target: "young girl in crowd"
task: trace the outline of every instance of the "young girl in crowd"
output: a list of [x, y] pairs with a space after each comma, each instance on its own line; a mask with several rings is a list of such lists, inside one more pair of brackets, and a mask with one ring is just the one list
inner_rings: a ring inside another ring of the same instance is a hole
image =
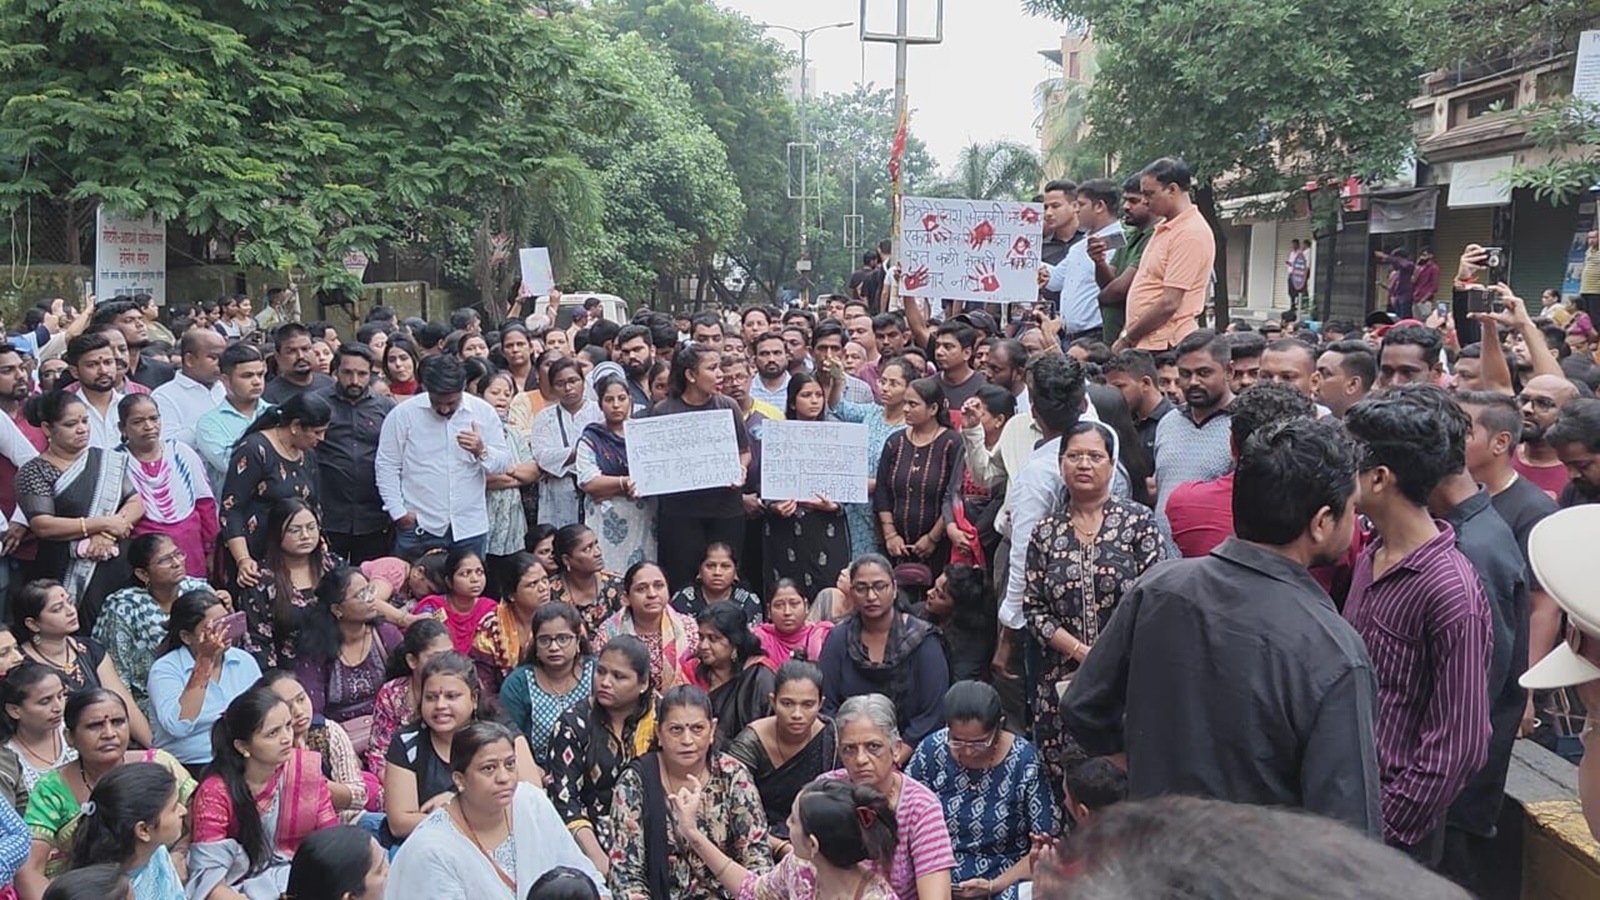
[[463, 654], [470, 653], [474, 636], [481, 621], [493, 613], [496, 605], [494, 600], [484, 595], [486, 587], [486, 575], [482, 557], [470, 550], [458, 548], [449, 552], [444, 567], [448, 593], [429, 596], [418, 603], [415, 612], [419, 615], [435, 615], [443, 619], [450, 634], [452, 645], [457, 652]]
[[527, 655], [532, 644], [535, 614], [550, 600], [550, 581], [542, 565], [530, 554], [522, 552], [508, 558], [509, 589], [492, 614], [481, 621], [474, 636], [470, 655], [478, 667], [479, 680], [491, 696], [498, 696], [509, 674]]
[[184, 897], [183, 884], [171, 850], [183, 835], [187, 812], [186, 797], [178, 780], [167, 766], [150, 762], [134, 762], [117, 767], [98, 781], [86, 802], [71, 854], [70, 870], [110, 863], [126, 873], [131, 884], [133, 900], [179, 900]]
[[77, 752], [65, 738], [63, 720], [66, 689], [60, 674], [54, 669], [35, 663], [25, 663], [10, 672], [0, 684], [0, 698], [3, 702], [6, 745], [19, 758], [23, 790], [30, 793], [41, 778], [58, 767], [76, 760]]
[[542, 607], [534, 614], [531, 626], [533, 637], [528, 643], [521, 665], [512, 671], [500, 691], [501, 708], [506, 716], [528, 740], [535, 758], [542, 766], [548, 764], [550, 739], [557, 720], [566, 711], [589, 696], [593, 689], [594, 657], [587, 652], [582, 635], [582, 621], [576, 610], [564, 603], [552, 603]]

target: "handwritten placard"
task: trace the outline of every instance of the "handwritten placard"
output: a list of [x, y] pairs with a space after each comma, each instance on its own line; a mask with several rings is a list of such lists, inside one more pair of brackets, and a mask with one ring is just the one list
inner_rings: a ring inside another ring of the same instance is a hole
[[145, 294], [151, 295], [157, 305], [165, 305], [167, 279], [165, 223], [152, 214], [141, 217], [126, 217], [101, 206], [97, 213], [96, 232], [95, 291], [101, 300]]
[[642, 496], [655, 496], [713, 487], [728, 487], [741, 479], [741, 468], [732, 415], [728, 410], [719, 409], [626, 420], [625, 433], [630, 473]]
[[1590, 30], [1581, 33], [1574, 69], [1572, 95], [1591, 104], [1600, 104], [1600, 31]]
[[521, 274], [521, 297], [539, 297], [548, 294], [554, 285], [553, 268], [548, 248], [544, 247], [520, 248], [519, 255]]
[[839, 503], [862, 503], [867, 502], [866, 425], [830, 422], [807, 422], [775, 420], [765, 423], [762, 433], [761, 452], [761, 496], [763, 500], [812, 500], [819, 494]]
[[907, 197], [902, 200], [901, 230], [899, 236], [900, 258], [903, 274], [901, 293], [909, 296], [996, 302], [1031, 302], [1037, 299], [1040, 244], [1042, 240], [1042, 205], [1029, 203]]

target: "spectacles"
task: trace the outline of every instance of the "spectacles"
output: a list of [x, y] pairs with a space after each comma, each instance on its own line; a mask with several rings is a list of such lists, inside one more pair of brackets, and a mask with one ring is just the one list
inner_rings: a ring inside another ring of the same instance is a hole
[[861, 582], [856, 582], [852, 584], [852, 591], [861, 594], [882, 594], [889, 593], [894, 587], [893, 582], [875, 582], [871, 583]]
[[1102, 465], [1109, 460], [1109, 456], [1105, 453], [1094, 451], [1083, 452], [1074, 450], [1063, 455], [1064, 459], [1071, 465], [1080, 465], [1086, 462], [1094, 466]]
[[320, 529], [318, 524], [314, 522], [301, 525], [290, 525], [285, 528], [285, 533], [291, 535], [313, 535], [319, 533]]
[[164, 567], [168, 566], [181, 565], [186, 561], [186, 553], [180, 549], [175, 550], [154, 560], [155, 565]]
[[346, 598], [346, 602], [371, 603], [375, 598], [375, 589], [370, 583], [350, 596]]
[[1536, 409], [1544, 411], [1550, 411], [1558, 409], [1560, 404], [1556, 400], [1546, 397], [1531, 397], [1525, 394], [1517, 396], [1517, 400], [1520, 406], [1532, 406]]
[[971, 741], [952, 738], [948, 739], [949, 746], [953, 750], [977, 752], [984, 751], [992, 748], [997, 744], [999, 737], [998, 729], [984, 739], [976, 741]]
[[576, 641], [576, 635], [568, 633], [538, 635], [536, 639], [536, 646], [546, 649], [553, 647], [564, 648]]
[[864, 753], [870, 758], [880, 758], [888, 752], [889, 748], [887, 743], [880, 741], [871, 741], [857, 744], [840, 744], [838, 750], [841, 758], [846, 759], [856, 757]]

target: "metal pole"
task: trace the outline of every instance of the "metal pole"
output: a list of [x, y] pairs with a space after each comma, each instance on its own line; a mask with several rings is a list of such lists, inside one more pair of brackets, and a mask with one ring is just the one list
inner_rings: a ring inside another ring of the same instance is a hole
[[[800, 40], [800, 66], [798, 111], [799, 115], [801, 154], [800, 252], [802, 259], [806, 258], [808, 252], [807, 229], [807, 204], [809, 164], [806, 155], [805, 146], [808, 142], [807, 99], [807, 42], [812, 30], [802, 30], [797, 32]], [[802, 300], [809, 300], [809, 286], [803, 286]], [[809, 275], [805, 275], [804, 281], [809, 281]]]
[[[906, 93], [908, 50], [908, 0], [898, 0], [897, 11], [897, 25], [895, 91], [897, 129], [907, 116], [907, 98]], [[891, 199], [893, 206], [891, 212], [892, 228], [890, 266], [896, 264], [902, 255], [899, 236], [901, 217], [900, 209], [902, 192], [897, 183]], [[899, 296], [898, 282], [891, 279], [891, 298]]]

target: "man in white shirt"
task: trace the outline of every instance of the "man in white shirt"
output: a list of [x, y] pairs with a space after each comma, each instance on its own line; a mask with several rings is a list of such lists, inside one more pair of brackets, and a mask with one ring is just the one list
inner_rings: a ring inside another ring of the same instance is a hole
[[482, 556], [489, 526], [485, 489], [486, 475], [503, 473], [512, 464], [503, 426], [493, 408], [480, 398], [464, 393], [467, 378], [460, 360], [452, 356], [435, 356], [425, 361], [419, 378], [424, 391], [395, 407], [383, 422], [375, 463], [379, 494], [396, 530], [395, 555], [411, 561], [428, 547], [470, 548]]
[[182, 356], [181, 369], [172, 380], [155, 389], [152, 394], [160, 412], [162, 437], [195, 447], [195, 427], [202, 416], [216, 408], [225, 398], [225, 390], [220, 382], [221, 373], [220, 358], [228, 343], [221, 335], [210, 329], [192, 328], [182, 335], [179, 346]]
[[[1064, 323], [1062, 337], [1064, 344], [1086, 337], [1100, 338], [1102, 334], [1102, 318], [1099, 308], [1100, 287], [1096, 277], [1096, 263], [1088, 254], [1087, 239], [1072, 243], [1061, 263], [1051, 268], [1045, 290], [1061, 293], [1060, 316]], [[1078, 223], [1088, 239], [1102, 239], [1121, 232], [1121, 223], [1117, 212], [1122, 196], [1120, 188], [1111, 179], [1093, 179], [1079, 185], [1076, 200]]]
[[99, 332], [89, 332], [73, 338], [68, 344], [64, 357], [77, 384], [78, 391], [88, 409], [90, 436], [89, 446], [109, 451], [121, 443], [117, 407], [123, 396], [115, 387], [119, 374], [116, 357], [110, 338]]

